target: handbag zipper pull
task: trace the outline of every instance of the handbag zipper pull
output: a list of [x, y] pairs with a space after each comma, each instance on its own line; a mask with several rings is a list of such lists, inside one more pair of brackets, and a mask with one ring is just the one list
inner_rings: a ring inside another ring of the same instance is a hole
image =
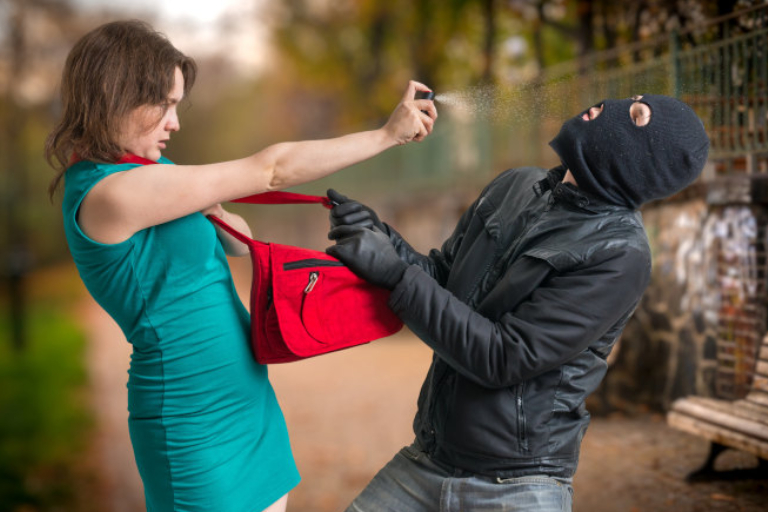
[[304, 291], [304, 293], [308, 293], [312, 291], [319, 278], [319, 272], [315, 271], [314, 271], [309, 274], [309, 281]]

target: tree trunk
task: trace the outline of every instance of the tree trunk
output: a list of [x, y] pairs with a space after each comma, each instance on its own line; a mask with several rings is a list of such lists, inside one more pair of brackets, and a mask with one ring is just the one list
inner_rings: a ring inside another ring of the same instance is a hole
[[[26, 343], [26, 323], [25, 276], [28, 265], [28, 255], [23, 217], [26, 193], [26, 172], [22, 153], [24, 116], [16, 102], [13, 92], [15, 82], [10, 83], [6, 92], [7, 115], [4, 121], [5, 140], [7, 145], [7, 152], [5, 160], [6, 170], [6, 203], [7, 241], [3, 262], [10, 304], [9, 308], [12, 345], [17, 350], [23, 349]], [[22, 0], [15, 0], [11, 5], [12, 11], [9, 20], [11, 59], [11, 76], [18, 78], [22, 77], [26, 54], [24, 31], [25, 7]]]
[[578, 28], [577, 36], [578, 50], [578, 62], [579, 73], [582, 74], [589, 71], [585, 57], [594, 49], [593, 40], [593, 19], [594, 15], [593, 10], [593, 4], [591, 0], [579, 0], [577, 6]]
[[429, 48], [430, 34], [433, 19], [432, 4], [431, 0], [419, 0], [415, 1], [416, 31], [412, 46], [412, 55], [416, 80], [421, 82], [431, 87], [434, 87], [433, 56]]
[[383, 52], [391, 17], [388, 7], [380, 7], [375, 15], [369, 28], [369, 53], [371, 57], [371, 64], [370, 68], [366, 70], [363, 76], [363, 84], [366, 89], [371, 89], [379, 80], [382, 73]]
[[494, 80], [494, 53], [496, 34], [496, 9], [495, 0], [483, 0], [483, 14], [485, 30], [484, 33], [483, 56], [484, 62], [481, 80], [485, 83], [492, 83]]

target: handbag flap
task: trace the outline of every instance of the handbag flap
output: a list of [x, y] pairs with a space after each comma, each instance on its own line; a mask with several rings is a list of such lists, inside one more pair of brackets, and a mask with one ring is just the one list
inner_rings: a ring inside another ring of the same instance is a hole
[[308, 357], [364, 343], [393, 334], [400, 330], [403, 324], [387, 305], [390, 292], [364, 281], [336, 259], [322, 252], [270, 243], [273, 295], [274, 307], [285, 344], [295, 354], [302, 357]]
[[303, 248], [257, 241], [239, 232], [216, 217], [209, 217], [211, 221], [248, 246], [251, 254], [253, 272], [250, 301], [251, 321], [251, 344], [255, 358], [262, 364], [289, 362], [366, 343], [398, 332], [403, 326], [402, 321], [388, 308], [389, 291], [375, 286], [358, 277], [338, 260], [322, 252]]

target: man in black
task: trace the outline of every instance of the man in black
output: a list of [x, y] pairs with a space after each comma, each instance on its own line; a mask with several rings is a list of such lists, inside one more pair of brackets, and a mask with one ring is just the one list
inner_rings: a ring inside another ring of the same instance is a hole
[[571, 511], [572, 479], [577, 467], [581, 441], [590, 419], [583, 402], [605, 376], [609, 352], [638, 303], [650, 279], [651, 254], [638, 208], [643, 204], [675, 193], [696, 180], [706, 161], [709, 144], [702, 122], [687, 105], [671, 97], [647, 95], [624, 100], [605, 100], [566, 122], [551, 144], [563, 164], [549, 171], [531, 166], [506, 171], [491, 182], [465, 214], [441, 249], [422, 255], [413, 250], [393, 228], [381, 222], [372, 210], [331, 190], [328, 195], [339, 204], [332, 210], [330, 238], [337, 242], [326, 250], [368, 281], [392, 290], [389, 306], [419, 338], [433, 349], [434, 357], [419, 398], [414, 427], [416, 439], [380, 471], [347, 512], [416, 511]]

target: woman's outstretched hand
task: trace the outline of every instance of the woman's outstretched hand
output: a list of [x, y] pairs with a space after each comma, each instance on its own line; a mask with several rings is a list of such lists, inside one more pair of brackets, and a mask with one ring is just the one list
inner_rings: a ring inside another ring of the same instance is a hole
[[420, 142], [431, 133], [438, 115], [433, 101], [424, 99], [414, 100], [416, 92], [421, 91], [428, 92], [432, 90], [426, 86], [418, 82], [411, 80], [400, 102], [391, 115], [384, 127], [385, 132], [400, 146], [412, 141]]

